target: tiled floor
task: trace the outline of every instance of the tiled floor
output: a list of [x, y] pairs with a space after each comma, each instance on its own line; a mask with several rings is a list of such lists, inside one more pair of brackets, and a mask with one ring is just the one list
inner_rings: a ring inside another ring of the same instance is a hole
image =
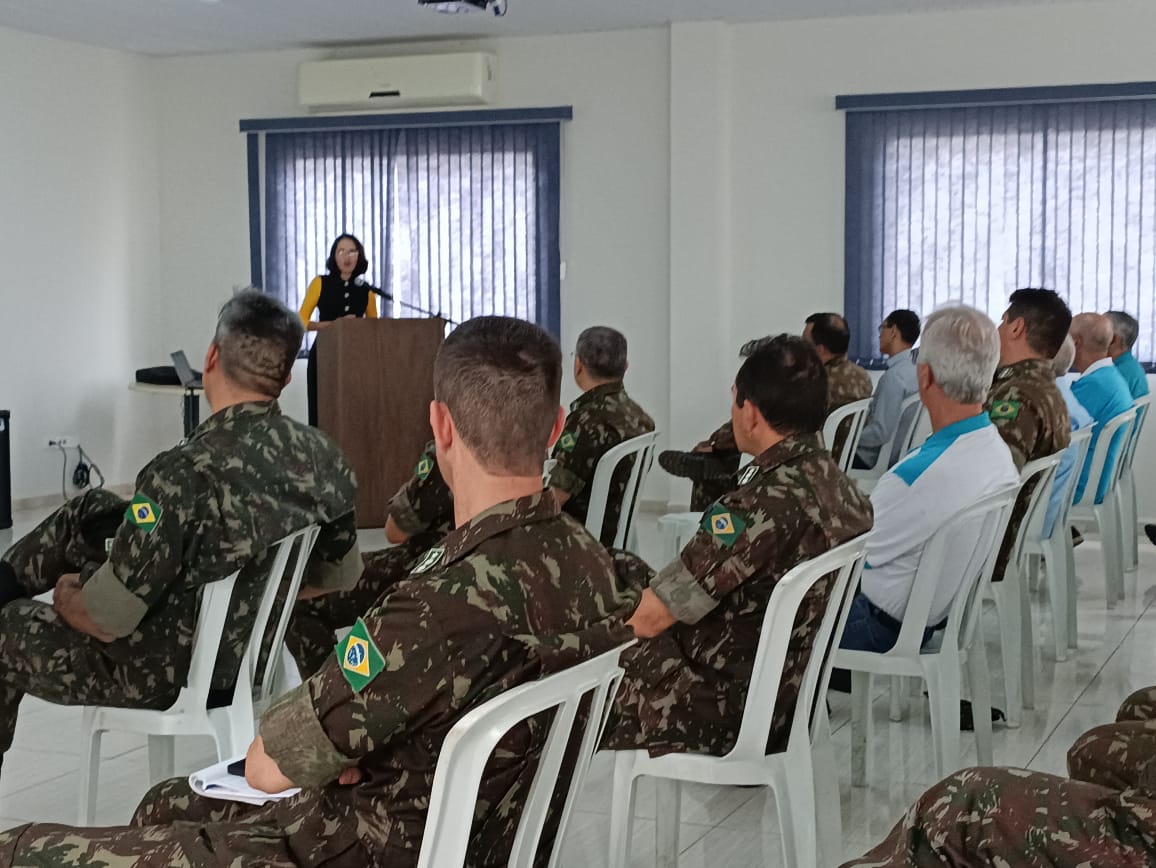
[[[1142, 539], [1140, 570], [1127, 576], [1128, 599], [1109, 612], [1105, 607], [1100, 549], [1094, 538], [1076, 550], [1076, 563], [1081, 582], [1079, 601], [1079, 649], [1061, 664], [1050, 659], [1050, 614], [1045, 600], [1034, 599], [1033, 612], [1037, 635], [1035, 709], [1026, 711], [1020, 729], [995, 728], [996, 762], [1064, 774], [1066, 750], [1085, 729], [1112, 719], [1119, 702], [1134, 689], [1156, 683], [1156, 549]], [[874, 705], [875, 735], [870, 758], [868, 787], [853, 789], [845, 776], [841, 783], [844, 855], [858, 855], [882, 838], [906, 808], [935, 778], [926, 702], [917, 702], [903, 723], [889, 723], [887, 697], [881, 692]], [[31, 820], [72, 822], [76, 817], [79, 712], [28, 699], [23, 704], [14, 748], [5, 756], [0, 786], [0, 828]], [[763, 790], [694, 785], [683, 788], [680, 864], [737, 867], [782, 864], [774, 799]], [[143, 738], [110, 733], [105, 739], [98, 821], [113, 824], [125, 821], [148, 784], [147, 751]], [[608, 756], [597, 755], [566, 842], [564, 864], [569, 868], [606, 865], [611, 766]], [[654, 786], [643, 779], [637, 803], [632, 865], [654, 865]], [[835, 694], [831, 701], [837, 769], [849, 768], [849, 719], [846, 698]], [[188, 771], [214, 760], [210, 742], [193, 739], [177, 743], [177, 771]], [[996, 705], [1001, 704], [1002, 691], [994, 610], [988, 610], [985, 623]], [[654, 516], [647, 516], [641, 526], [640, 549], [645, 557], [659, 550]], [[13, 532], [0, 532], [0, 546], [29, 529], [44, 512], [18, 514]], [[975, 762], [974, 745], [965, 733], [963, 763]], [[365, 531], [362, 546], [374, 547], [381, 538], [376, 531]]]

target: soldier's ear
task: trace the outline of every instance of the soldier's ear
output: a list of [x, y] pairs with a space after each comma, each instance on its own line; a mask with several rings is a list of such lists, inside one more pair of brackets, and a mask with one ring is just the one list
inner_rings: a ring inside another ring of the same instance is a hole
[[446, 454], [452, 445], [455, 438], [454, 426], [449, 409], [444, 403], [434, 400], [430, 402], [429, 419], [435, 443], [435, 451], [439, 454]]

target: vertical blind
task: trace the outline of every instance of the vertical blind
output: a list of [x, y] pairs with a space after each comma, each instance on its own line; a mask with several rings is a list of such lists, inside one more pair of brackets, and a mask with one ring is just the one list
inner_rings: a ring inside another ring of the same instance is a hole
[[364, 243], [371, 266], [365, 278], [394, 296], [392, 314], [401, 317], [440, 314], [456, 322], [483, 314], [504, 314], [534, 321], [556, 335], [559, 331], [559, 126], [554, 123], [274, 133], [265, 134], [265, 289], [297, 308], [312, 277], [323, 272], [331, 241], [346, 231]]
[[949, 302], [961, 302], [978, 307], [998, 321], [1014, 289], [1037, 285], [1057, 290], [1075, 311], [1125, 310], [1136, 316], [1142, 329], [1134, 353], [1144, 363], [1156, 360], [1156, 249], [1156, 99], [1053, 104], [856, 112], [847, 115], [845, 303], [852, 330], [852, 354], [865, 361], [877, 359], [876, 328], [889, 311], [907, 307], [923, 315]]

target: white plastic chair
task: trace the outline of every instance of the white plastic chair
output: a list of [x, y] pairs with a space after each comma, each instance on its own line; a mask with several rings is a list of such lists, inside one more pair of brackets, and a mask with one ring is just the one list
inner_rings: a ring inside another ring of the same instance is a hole
[[1134, 571], [1138, 566], [1138, 510], [1133, 465], [1136, 452], [1152, 396], [1146, 395], [1135, 400], [1133, 407], [1137, 414], [1129, 436], [1128, 443], [1121, 457], [1124, 464], [1117, 489], [1123, 534], [1124, 560], [1124, 571]]
[[1020, 491], [1034, 483], [1023, 518], [1018, 529], [1001, 582], [992, 580], [987, 588], [996, 607], [1000, 631], [1001, 662], [1003, 666], [1007, 724], [1011, 729], [1020, 726], [1024, 707], [1034, 708], [1033, 630], [1026, 572], [1023, 565], [1024, 544], [1031, 537], [1039, 538], [1058, 466], [1063, 452], [1026, 463], [1020, 474]]
[[[841, 469], [845, 472], [850, 469], [870, 408], [871, 398], [847, 403], [829, 413], [824, 423], [822, 431], [823, 441]], [[837, 442], [840, 432], [844, 435], [841, 443]], [[846, 428], [842, 433], [839, 428]]]
[[[781, 827], [785, 864], [797, 868], [811, 868], [817, 864], [816, 788], [812, 761], [812, 723], [821, 728], [826, 715], [812, 713], [824, 701], [820, 691], [829, 675], [836, 626], [845, 618], [847, 602], [863, 564], [866, 537], [860, 537], [793, 568], [774, 586], [763, 623], [737, 742], [728, 755], [676, 754], [652, 757], [644, 750], [616, 751], [610, 827], [609, 868], [623, 868], [629, 861], [629, 845], [632, 837], [636, 778], [647, 775], [667, 780], [662, 791], [667, 803], [659, 813], [658, 846], [659, 864], [673, 866], [678, 861], [679, 781], [729, 785], [770, 786], [774, 794]], [[799, 608], [810, 588], [827, 575], [833, 575], [827, 608], [817, 631], [799, 691], [786, 749], [767, 755], [767, 745], [788, 649]]]
[[[834, 656], [834, 666], [852, 671], [852, 784], [862, 787], [866, 782], [866, 758], [871, 739], [871, 677], [875, 674], [922, 678], [927, 685], [936, 758], [936, 778], [942, 778], [958, 769], [960, 757], [959, 713], [961, 693], [961, 667], [966, 661], [973, 707], [979, 764], [992, 765], [992, 730], [990, 716], [990, 696], [985, 649], [977, 627], [981, 607], [976, 604], [980, 589], [989, 582], [1019, 486], [1009, 486], [956, 513], [934, 533], [922, 551], [897, 642], [891, 650], [881, 653], [838, 648]], [[961, 522], [983, 521], [974, 551], [966, 566], [965, 578], [951, 605], [939, 647], [921, 648], [928, 623], [933, 597], [943, 568], [948, 537], [957, 532]], [[891, 689], [894, 700], [898, 693], [894, 678]]]
[[[1123, 557], [1123, 539], [1118, 491], [1119, 481], [1124, 469], [1123, 453], [1128, 441], [1129, 432], [1136, 418], [1136, 409], [1128, 409], [1107, 421], [1100, 429], [1092, 456], [1086, 485], [1080, 499], [1074, 503], [1069, 518], [1072, 523], [1095, 523], [1100, 534], [1105, 576], [1107, 604], [1110, 609], [1124, 597]], [[1111, 443], [1118, 436], [1124, 441], [1111, 466], [1106, 466]], [[1102, 502], [1095, 504], [1099, 482], [1106, 472], [1110, 481]]]
[[1052, 612], [1053, 636], [1056, 661], [1066, 661], [1068, 648], [1075, 648], [1078, 635], [1077, 615], [1075, 603], [1075, 579], [1069, 528], [1069, 517], [1077, 484], [1086, 458], [1093, 430], [1092, 425], [1072, 432], [1069, 448], [1076, 447], [1073, 469], [1066, 480], [1050, 536], [1043, 536], [1044, 526], [1033, 527], [1022, 543], [1021, 556], [1029, 574], [1035, 573], [1035, 560], [1042, 557], [1045, 566], [1049, 600]]
[[497, 744], [514, 726], [546, 710], [554, 709], [553, 719], [522, 813], [507, 866], [529, 868], [535, 864], [535, 857], [574, 725], [580, 712], [586, 710], [583, 734], [548, 863], [549, 868], [557, 866], [567, 826], [623, 675], [619, 662], [620, 653], [632, 642], [562, 671], [511, 689], [467, 713], [452, 728], [444, 741], [437, 763], [417, 868], [461, 868], [466, 862], [481, 775]]
[[599, 460], [591, 485], [589, 505], [585, 527], [596, 538], [600, 538], [607, 509], [610, 487], [615, 471], [623, 461], [634, 456], [619, 512], [617, 529], [611, 547], [621, 549], [626, 548], [633, 529], [633, 520], [636, 513], [641, 490], [652, 464], [659, 432], [655, 431], [629, 439], [608, 450]]
[[910, 451], [912, 440], [919, 425], [921, 416], [926, 416], [927, 412], [921, 402], [920, 395], [916, 392], [903, 400], [900, 406], [898, 423], [889, 440], [881, 446], [875, 463], [871, 468], [862, 469], [852, 467], [847, 472], [864, 493], [869, 493], [888, 469]]
[[[90, 826], [94, 819], [99, 773], [102, 733], [113, 730], [141, 733], [148, 735], [150, 776], [153, 783], [173, 774], [174, 737], [180, 735], [211, 735], [216, 743], [218, 760], [242, 754], [256, 735], [255, 718], [271, 701], [278, 670], [283, 666], [284, 637], [308, 559], [319, 532], [318, 526], [309, 526], [282, 539], [275, 545], [253, 627], [241, 662], [230, 705], [218, 708], [208, 708], [211, 683], [238, 573], [205, 586], [202, 590], [187, 681], [173, 705], [165, 710], [158, 710], [95, 706], [84, 707], [82, 722], [82, 744], [79, 822]], [[261, 673], [257, 672], [263, 638], [281, 586], [286, 590], [270, 650]], [[287, 566], [292, 570], [284, 583]]]

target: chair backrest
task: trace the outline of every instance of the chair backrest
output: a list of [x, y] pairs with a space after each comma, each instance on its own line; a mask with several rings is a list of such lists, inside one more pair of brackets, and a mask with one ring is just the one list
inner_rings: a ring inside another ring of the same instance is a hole
[[826, 608], [815, 635], [798, 694], [791, 729], [790, 740], [809, 738], [812, 711], [821, 686], [829, 675], [832, 645], [837, 624], [845, 619], [847, 600], [857, 586], [865, 555], [866, 538], [864, 534], [817, 557], [799, 564], [783, 576], [773, 589], [763, 621], [738, 738], [727, 759], [760, 761], [765, 756], [788, 652], [793, 642], [794, 628], [799, 609], [808, 592], [824, 577], [834, 575]]
[[[1097, 431], [1094, 429], [1095, 446], [1090, 458], [1086, 484], [1080, 498], [1074, 505], [1079, 506], [1091, 506], [1095, 504], [1102, 477], [1105, 473], [1109, 474], [1110, 481], [1105, 491], [1111, 494], [1124, 470], [1123, 449], [1117, 452], [1114, 461], [1107, 467], [1113, 441], [1122, 440], [1126, 445], [1129, 432], [1136, 418], [1137, 410], [1132, 407], [1106, 421]], [[1082, 475], [1082, 465], [1077, 474]]]
[[201, 590], [199, 607], [194, 630], [191, 659], [186, 683], [172, 709], [187, 707], [198, 712], [206, 707], [214, 671], [225, 627], [230, 611], [230, 605], [238, 574], [236, 572], [224, 578], [205, 585]]
[[830, 412], [824, 423], [822, 433], [824, 442], [841, 469], [845, 472], [850, 468], [870, 409], [871, 399], [868, 398], [846, 404]]
[[939, 527], [927, 542], [921, 553], [898, 639], [892, 650], [885, 653], [912, 658], [920, 653], [936, 591], [945, 568], [949, 538], [958, 535], [961, 526], [977, 522], [980, 528], [971, 556], [964, 567], [963, 579], [951, 603], [944, 632], [942, 647], [966, 648], [971, 641], [980, 607], [974, 605], [978, 592], [991, 578], [1015, 500], [1020, 489], [1018, 484], [1004, 487], [956, 513]]
[[1151, 398], [1150, 394], [1138, 398], [1134, 401], [1133, 408], [1136, 412], [1136, 416], [1131, 428], [1126, 445], [1121, 452], [1119, 459], [1122, 463], [1121, 476], [1131, 472], [1137, 447], [1147, 414]]
[[[1071, 471], [1064, 480], [1057, 513], [1051, 532], [1052, 537], [1057, 532], [1065, 535], [1069, 533], [1069, 517], [1073, 504], [1078, 482], [1087, 456], [1094, 428], [1091, 424], [1072, 432], [1069, 449], [1076, 448], [1075, 457]], [[1040, 536], [1043, 537], [1043, 528], [1040, 528]]]
[[514, 688], [494, 698], [464, 715], [446, 736], [437, 763], [417, 868], [458, 868], [465, 865], [481, 777], [496, 745], [514, 726], [546, 710], [554, 709], [552, 721], [521, 815], [508, 865], [523, 868], [532, 867], [576, 719], [583, 709], [587, 710], [582, 737], [549, 861], [551, 868], [558, 863], [566, 828], [624, 672], [618, 663], [621, 652], [632, 642], [563, 671]]
[[929, 418], [926, 408], [922, 403], [919, 393], [917, 392], [903, 400], [900, 409], [899, 424], [890, 442], [881, 449], [880, 455], [887, 462], [882, 469], [886, 471], [911, 451], [917, 430], [926, 419], [929, 428]]
[[591, 485], [589, 505], [585, 527], [595, 538], [601, 537], [613, 475], [620, 463], [636, 456], [630, 463], [630, 469], [618, 515], [618, 523], [614, 538], [610, 545], [615, 548], [625, 548], [629, 533], [637, 508], [640, 492], [652, 464], [659, 432], [655, 431], [629, 439], [608, 450], [599, 460]]
[[925, 405], [921, 403], [910, 437], [903, 452], [897, 457], [901, 459], [915, 448], [923, 444], [933, 432], [932, 431], [930, 416]]
[[1025, 513], [1016, 532], [1016, 538], [1009, 561], [1009, 565], [1018, 563], [1026, 541], [1030, 539], [1039, 539], [1048, 505], [1050, 501], [1057, 470], [1064, 453], [1062, 451], [1025, 464], [1020, 473], [1020, 491], [1032, 485]]

